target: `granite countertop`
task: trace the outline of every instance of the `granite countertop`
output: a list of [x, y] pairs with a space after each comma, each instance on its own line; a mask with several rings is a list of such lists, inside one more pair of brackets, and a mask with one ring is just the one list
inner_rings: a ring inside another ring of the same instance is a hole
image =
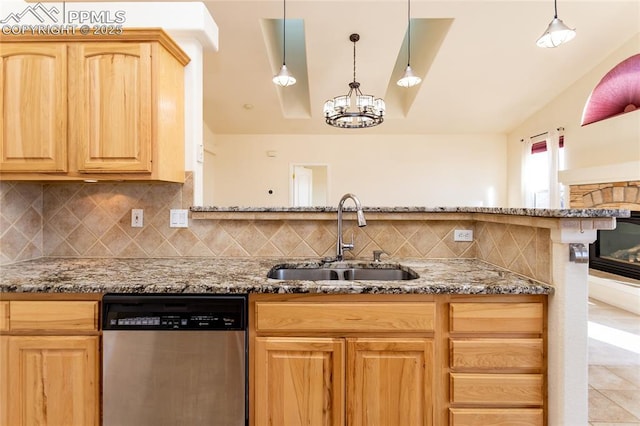
[[[612, 217], [630, 217], [630, 210], [624, 209], [556, 209], [522, 208], [482, 207], [422, 207], [418, 206], [400, 207], [377, 207], [363, 206], [363, 211], [374, 213], [471, 213], [494, 214], [537, 217], [562, 218], [589, 218]], [[194, 206], [189, 209], [193, 212], [235, 212], [258, 213], [271, 212], [288, 213], [320, 213], [337, 212], [337, 207], [333, 206], [303, 207], [252, 207], [230, 206], [226, 207], [218, 206]], [[355, 211], [354, 206], [345, 206], [344, 211]]]
[[180, 258], [108, 258], [94, 259], [72, 258], [44, 258], [2, 266], [0, 273], [0, 292], [23, 293], [105, 293], [109, 292], [126, 293], [301, 293], [440, 294], [553, 294], [553, 287], [475, 259], [431, 260], [394, 259], [390, 261], [377, 263], [362, 261], [347, 262], [378, 267], [398, 263], [419, 273], [419, 279], [404, 281], [286, 281], [267, 278], [267, 273], [275, 265], [292, 263], [308, 267], [317, 265], [319, 260], [263, 258]]

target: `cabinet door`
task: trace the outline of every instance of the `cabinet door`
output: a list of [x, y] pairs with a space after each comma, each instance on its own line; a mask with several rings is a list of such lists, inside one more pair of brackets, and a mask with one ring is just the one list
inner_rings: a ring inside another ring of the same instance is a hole
[[2, 46], [0, 57], [0, 170], [4, 172], [63, 172], [67, 170], [67, 52], [65, 43], [7, 43]]
[[24, 425], [50, 425], [87, 426], [99, 424], [99, 391], [98, 353], [99, 341], [97, 336], [8, 336], [8, 362], [11, 367], [8, 373], [9, 397], [8, 424], [17, 426]]
[[9, 336], [0, 335], [0, 426], [10, 425], [8, 416], [9, 396], [9, 362], [8, 358]]
[[150, 173], [152, 157], [152, 94], [151, 49], [150, 43], [129, 43], [105, 42], [103, 43], [78, 43], [70, 46], [69, 106], [70, 110], [70, 134], [71, 146], [76, 147], [77, 169], [81, 172], [137, 172]]
[[286, 338], [267, 337], [255, 339], [255, 389], [254, 401], [256, 426], [267, 425], [290, 426], [344, 426], [344, 368], [345, 344], [343, 339], [327, 338]]
[[347, 340], [347, 423], [351, 426], [392, 425], [415, 426], [433, 425], [432, 393], [433, 343], [430, 339], [416, 338], [394, 339], [356, 338]]

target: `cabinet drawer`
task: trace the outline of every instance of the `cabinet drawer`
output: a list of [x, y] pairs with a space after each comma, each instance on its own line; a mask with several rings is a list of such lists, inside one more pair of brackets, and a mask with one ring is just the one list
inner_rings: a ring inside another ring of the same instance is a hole
[[328, 332], [378, 332], [382, 331], [395, 332], [401, 331], [422, 332], [430, 332], [434, 330], [435, 316], [435, 304], [430, 302], [418, 303], [381, 302], [375, 303], [360, 302], [356, 303], [307, 303], [285, 302], [256, 302], [256, 327], [258, 332], [277, 331]]
[[452, 403], [489, 404], [510, 405], [543, 405], [543, 376], [539, 374], [474, 374], [450, 373], [450, 395]]
[[544, 423], [543, 409], [455, 409], [450, 409], [450, 426], [504, 426], [508, 425], [513, 426], [542, 426]]
[[542, 339], [451, 339], [450, 344], [450, 352], [451, 368], [458, 369], [475, 369], [482, 370], [505, 369], [539, 369], [543, 367], [543, 359], [544, 355]]
[[455, 332], [514, 333], [522, 332], [535, 333], [543, 333], [543, 303], [450, 303], [450, 331]]
[[98, 326], [98, 301], [12, 301], [10, 304], [10, 311], [9, 322], [11, 331], [24, 331], [31, 330], [46, 331], [81, 330], [88, 331], [97, 330]]

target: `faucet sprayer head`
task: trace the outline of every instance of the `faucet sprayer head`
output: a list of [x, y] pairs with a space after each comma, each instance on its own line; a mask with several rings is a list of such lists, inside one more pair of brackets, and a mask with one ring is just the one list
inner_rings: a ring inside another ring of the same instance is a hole
[[358, 209], [356, 213], [357, 215], [357, 222], [359, 227], [363, 227], [367, 225], [363, 210], [362, 212], [362, 209]]

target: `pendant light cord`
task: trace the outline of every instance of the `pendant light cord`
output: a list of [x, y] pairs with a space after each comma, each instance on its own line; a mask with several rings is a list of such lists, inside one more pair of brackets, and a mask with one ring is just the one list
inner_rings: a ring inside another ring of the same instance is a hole
[[283, 0], [283, 65], [286, 65], [286, 0]]
[[554, 19], [557, 19], [558, 14], [557, 13], [557, 0], [554, 0]]
[[411, 5], [410, 0], [408, 0], [408, 15], [407, 13], [408, 19], [408, 59], [407, 66], [410, 66], [411, 44], [411, 24], [410, 15], [411, 17], [410, 8], [411, 8], [410, 3]]

